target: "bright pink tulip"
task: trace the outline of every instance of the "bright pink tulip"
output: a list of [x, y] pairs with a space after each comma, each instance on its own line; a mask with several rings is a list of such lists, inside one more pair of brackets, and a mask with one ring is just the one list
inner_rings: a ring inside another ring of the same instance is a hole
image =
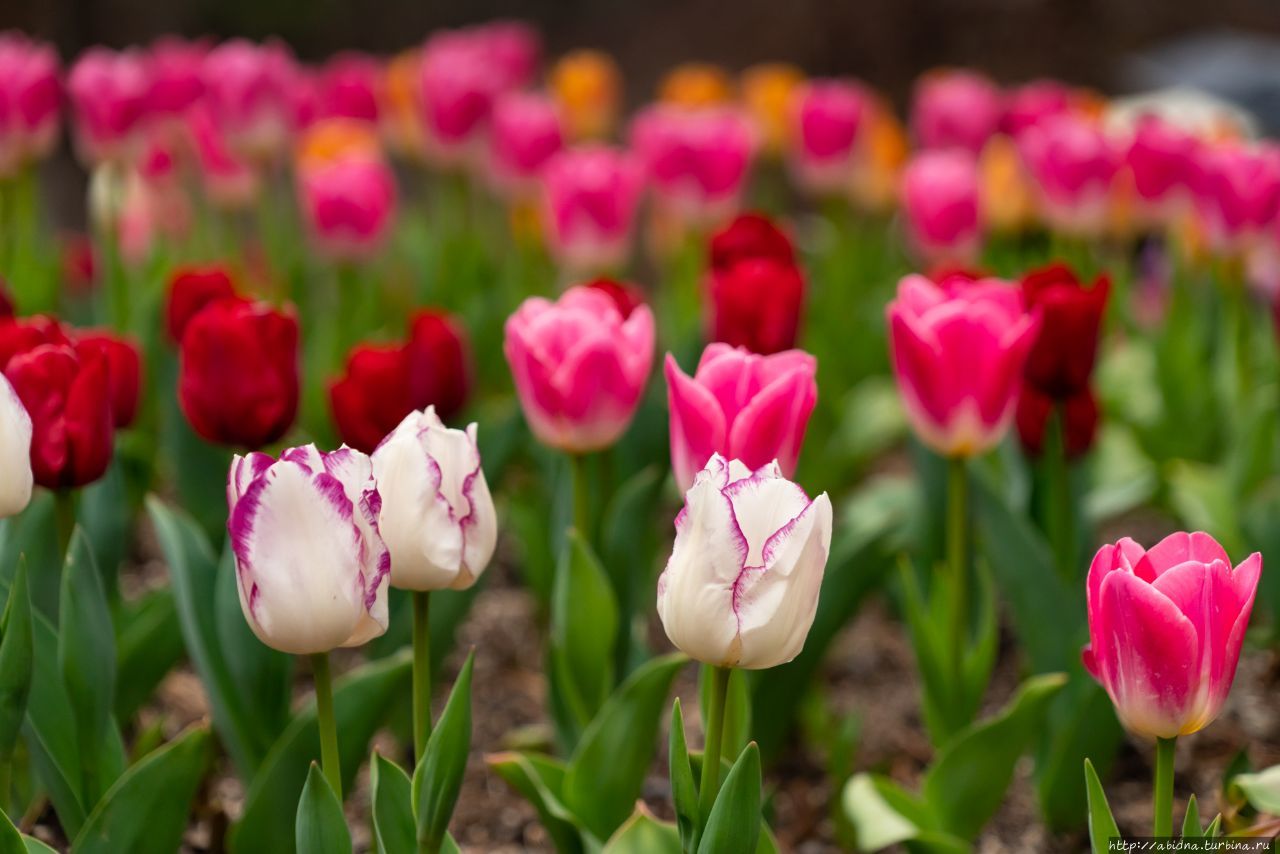
[[951, 149], [958, 148], [977, 156], [990, 136], [997, 132], [1003, 113], [1003, 99], [1000, 91], [990, 79], [979, 73], [963, 70], [948, 70], [925, 75], [917, 82], [911, 118], [913, 132], [919, 145], [925, 148]]
[[1038, 330], [1039, 317], [1025, 312], [1019, 289], [1010, 283], [994, 279], [973, 281], [952, 277], [939, 285], [920, 275], [909, 275], [899, 283], [897, 297], [887, 307], [893, 368], [907, 415], [918, 437], [936, 452], [950, 457], [978, 455], [995, 446], [1007, 431], [1013, 416], [1026, 360]]
[[1112, 181], [1120, 165], [1122, 152], [1099, 125], [1089, 118], [1073, 114], [1064, 114], [1047, 118], [1022, 132], [1017, 141], [1022, 159], [1037, 188], [1045, 217], [1055, 227], [1074, 234], [1091, 234], [1100, 231], [1106, 224]]
[[188, 41], [174, 37], [163, 37], [149, 49], [150, 86], [148, 96], [149, 109], [157, 116], [181, 116], [202, 98], [206, 89], [203, 73], [204, 62], [209, 50], [208, 44], [198, 41]]
[[1148, 551], [1128, 537], [1098, 550], [1088, 573], [1087, 599], [1090, 640], [1083, 653], [1084, 665], [1108, 693], [1124, 726], [1138, 735], [1166, 738], [1194, 733], [1211, 723], [1219, 714], [1233, 680], [1262, 567], [1262, 557], [1255, 552], [1234, 568], [1224, 548], [1206, 533], [1179, 533], [1170, 535]]
[[1239, 250], [1271, 230], [1280, 211], [1280, 150], [1273, 146], [1248, 147], [1227, 143], [1203, 148], [1196, 159], [1194, 182], [1196, 206], [1211, 242], [1216, 248]]
[[497, 71], [503, 88], [509, 89], [522, 87], [533, 83], [537, 75], [542, 53], [541, 39], [536, 29], [523, 22], [515, 20], [496, 20], [470, 29], [469, 34], [479, 43], [480, 49], [486, 60]]
[[1188, 196], [1199, 143], [1191, 134], [1155, 116], [1150, 115], [1140, 118], [1135, 126], [1125, 157], [1125, 163], [1132, 177], [1134, 190], [1141, 205], [1143, 217], [1151, 221], [1168, 222]]
[[644, 166], [659, 203], [682, 222], [700, 225], [715, 224], [730, 217], [740, 205], [756, 144], [756, 132], [749, 118], [736, 110], [715, 108], [691, 109], [669, 104], [657, 104], [641, 112], [631, 125], [631, 144]]
[[507, 86], [506, 71], [499, 66], [489, 52], [489, 44], [470, 30], [439, 32], [430, 37], [423, 48], [418, 84], [418, 92], [422, 105], [427, 153], [435, 161], [448, 166], [461, 166], [476, 153], [475, 149], [489, 120], [494, 100]]
[[496, 189], [512, 195], [527, 196], [536, 190], [541, 173], [548, 161], [564, 147], [563, 122], [555, 101], [546, 95], [521, 92], [512, 92], [500, 96], [494, 105], [490, 133], [490, 178]]
[[341, 52], [329, 59], [320, 70], [316, 78], [317, 118], [343, 118], [377, 122], [379, 115], [379, 93], [382, 70], [379, 62], [371, 56], [354, 52]]
[[654, 321], [649, 307], [640, 304], [624, 319], [609, 294], [587, 287], [572, 287], [554, 303], [540, 297], [528, 298], [506, 322], [504, 349], [525, 416], [534, 434], [545, 444], [574, 454], [598, 450], [612, 445], [627, 428], [637, 408], [651, 368], [654, 345]]
[[47, 155], [56, 142], [62, 96], [58, 56], [50, 45], [31, 41], [19, 32], [0, 33], [0, 156], [0, 174], [7, 174], [15, 167]]
[[543, 215], [546, 238], [553, 254], [560, 263], [574, 271], [592, 273], [610, 270], [622, 265], [630, 252], [636, 214], [644, 184], [642, 168], [631, 155], [607, 146], [589, 145], [564, 150], [548, 162], [543, 174]]
[[386, 236], [394, 217], [396, 205], [396, 185], [389, 166], [380, 158], [359, 154], [303, 165], [298, 172], [300, 207], [309, 230], [317, 245], [330, 257], [348, 260], [364, 258], [377, 248]]
[[693, 378], [682, 372], [672, 355], [667, 355], [665, 366], [669, 405], [671, 457], [677, 483], [682, 491], [691, 487], [697, 474], [716, 453], [743, 463], [749, 468], [759, 468], [776, 459], [784, 475], [793, 475], [810, 416], [817, 401], [816, 359], [801, 349], [763, 356], [717, 342], [706, 346]]
[[252, 163], [243, 155], [232, 150], [207, 105], [200, 103], [188, 111], [186, 118], [188, 135], [194, 149], [196, 162], [205, 193], [216, 206], [225, 209], [241, 209], [251, 204], [257, 196], [259, 187], [258, 174]]
[[840, 194], [848, 187], [855, 165], [859, 132], [868, 108], [868, 94], [859, 83], [837, 79], [812, 80], [798, 91], [793, 105], [792, 162], [798, 179], [809, 192], [824, 194]]
[[902, 202], [905, 219], [913, 243], [927, 260], [934, 262], [965, 263], [974, 261], [978, 252], [981, 234], [979, 210], [979, 177], [975, 157], [964, 149], [923, 151], [911, 159], [903, 174]]
[[92, 164], [106, 159], [124, 159], [135, 146], [148, 112], [149, 73], [145, 56], [136, 50], [118, 52], [95, 46], [82, 54], [71, 69], [68, 81], [68, 90], [74, 113], [76, 137], [81, 157]]
[[1076, 97], [1070, 88], [1058, 81], [1043, 79], [1027, 83], [1012, 90], [1005, 95], [1005, 109], [1001, 124], [1001, 131], [1016, 138], [1024, 131], [1050, 118], [1070, 113], [1075, 109]]
[[209, 103], [216, 123], [235, 151], [257, 159], [270, 159], [284, 152], [297, 125], [295, 98], [302, 76], [289, 49], [281, 43], [273, 42], [259, 45], [243, 39], [233, 39], [214, 47], [204, 59], [203, 74]]

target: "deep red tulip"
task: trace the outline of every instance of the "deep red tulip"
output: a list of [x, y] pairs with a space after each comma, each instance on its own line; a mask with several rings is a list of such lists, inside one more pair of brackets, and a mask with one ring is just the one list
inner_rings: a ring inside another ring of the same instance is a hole
[[1078, 394], [1086, 389], [1094, 367], [1101, 324], [1110, 288], [1109, 279], [1104, 275], [1097, 278], [1090, 287], [1083, 286], [1072, 269], [1060, 262], [1026, 274], [1021, 283], [1024, 301], [1029, 310], [1038, 309], [1041, 316], [1041, 327], [1027, 361], [1024, 374], [1026, 381], [1044, 394], [1057, 399], [1064, 399]]
[[381, 442], [414, 408], [409, 385], [408, 353], [403, 345], [358, 344], [348, 355], [345, 374], [330, 385], [330, 400], [334, 422], [344, 443], [365, 453], [371, 453]]
[[67, 345], [71, 343], [63, 328], [56, 319], [45, 315], [35, 315], [23, 318], [0, 318], [0, 370], [4, 369], [13, 357], [45, 344]]
[[184, 267], [174, 271], [169, 280], [166, 310], [166, 326], [170, 339], [175, 343], [180, 343], [187, 324], [196, 313], [213, 301], [234, 295], [235, 287], [227, 269], [218, 265], [200, 267]]
[[449, 315], [439, 311], [425, 309], [416, 313], [410, 321], [409, 339], [405, 347], [408, 359], [409, 381], [413, 401], [412, 409], [419, 410], [433, 404], [440, 419], [447, 421], [462, 410], [470, 394], [472, 375], [470, 352], [465, 330]]
[[713, 236], [710, 242], [710, 265], [713, 270], [721, 270], [735, 265], [738, 261], [749, 258], [771, 258], [788, 265], [795, 264], [795, 251], [790, 239], [768, 218], [758, 213], [743, 213]]
[[1070, 460], [1081, 456], [1090, 450], [1095, 440], [1099, 421], [1099, 409], [1092, 391], [1088, 388], [1060, 402], [1043, 394], [1030, 384], [1024, 384], [1018, 402], [1016, 412], [1016, 423], [1022, 446], [1031, 455], [1038, 456], [1044, 452], [1045, 435], [1049, 419], [1056, 404], [1060, 404], [1063, 423], [1066, 455]]
[[181, 343], [178, 392], [181, 408], [197, 434], [212, 442], [257, 449], [284, 436], [296, 416], [299, 393], [298, 360], [298, 324], [291, 308], [280, 311], [264, 303], [237, 298], [225, 298], [209, 304], [188, 321]]
[[101, 354], [90, 350], [80, 353], [66, 344], [41, 344], [11, 358], [4, 371], [32, 420], [31, 464], [35, 483], [54, 489], [83, 486], [101, 477], [110, 463], [113, 447], [112, 409], [107, 362]]
[[75, 347], [79, 354], [93, 353], [102, 357], [106, 363], [114, 427], [121, 429], [132, 425], [137, 413], [142, 373], [141, 358], [136, 344], [130, 340], [104, 331], [92, 330], [76, 334]]
[[793, 265], [768, 257], [745, 259], [728, 268], [711, 272], [709, 286], [710, 310], [710, 340], [736, 347], [740, 346], [758, 354], [767, 355], [791, 349], [795, 346], [805, 291], [805, 282], [799, 270]]
[[635, 309], [645, 303], [644, 297], [636, 287], [610, 278], [598, 278], [587, 283], [586, 287], [604, 292], [612, 299], [624, 319], [628, 318]]

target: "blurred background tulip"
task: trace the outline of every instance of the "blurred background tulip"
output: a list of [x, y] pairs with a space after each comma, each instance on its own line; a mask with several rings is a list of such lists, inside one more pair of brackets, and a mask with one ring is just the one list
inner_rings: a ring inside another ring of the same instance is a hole
[[850, 185], [855, 166], [859, 137], [867, 107], [867, 96], [862, 86], [854, 81], [835, 79], [815, 79], [801, 86], [795, 94], [792, 109], [791, 160], [794, 173], [801, 186], [809, 192], [820, 195], [842, 194]]
[[981, 240], [980, 193], [978, 168], [972, 155], [966, 150], [955, 148], [920, 152], [909, 161], [903, 173], [902, 200], [904, 216], [912, 243], [923, 258], [932, 263], [965, 263], [974, 261], [979, 253]]
[[926, 73], [916, 84], [911, 113], [912, 131], [917, 143], [925, 149], [958, 149], [977, 157], [988, 140], [999, 128], [1003, 115], [1003, 96], [993, 81], [978, 72], [947, 69]]
[[546, 164], [543, 181], [543, 213], [545, 234], [552, 254], [568, 271], [586, 274], [608, 272], [623, 266], [631, 251], [636, 215], [644, 182], [643, 168], [632, 156], [617, 149], [601, 146], [585, 146], [567, 149], [554, 157]]

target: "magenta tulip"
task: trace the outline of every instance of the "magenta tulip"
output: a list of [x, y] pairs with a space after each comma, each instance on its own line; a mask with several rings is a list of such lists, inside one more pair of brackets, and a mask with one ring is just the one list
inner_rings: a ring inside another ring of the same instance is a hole
[[613, 299], [602, 290], [579, 286], [570, 288], [554, 303], [540, 297], [528, 298], [506, 322], [504, 350], [527, 422], [538, 439], [551, 447], [577, 454], [603, 449], [614, 443], [628, 427], [639, 403], [652, 363], [654, 344], [654, 321], [649, 307], [640, 304], [624, 319]]
[[840, 194], [849, 186], [854, 170], [859, 132], [868, 109], [869, 96], [864, 88], [856, 82], [838, 79], [813, 80], [803, 87], [795, 97], [793, 109], [793, 126], [792, 161], [798, 180], [808, 191], [819, 194]]
[[611, 270], [622, 265], [630, 252], [636, 214], [644, 184], [643, 170], [633, 156], [617, 149], [597, 144], [563, 150], [549, 161], [543, 174], [543, 225], [550, 251], [560, 264], [576, 272], [597, 273]]
[[1128, 537], [1097, 551], [1086, 582], [1090, 643], [1083, 651], [1084, 665], [1108, 692], [1125, 727], [1136, 734], [1165, 739], [1196, 732], [1216, 719], [1231, 687], [1262, 568], [1262, 557], [1255, 552], [1234, 568], [1223, 547], [1206, 533], [1173, 533], [1148, 551]]
[[1153, 115], [1143, 115], [1134, 125], [1131, 139], [1125, 157], [1125, 165], [1129, 168], [1139, 205], [1139, 212], [1145, 221], [1152, 224], [1171, 222], [1189, 196], [1194, 164], [1199, 143], [1191, 133]]
[[498, 98], [493, 109], [490, 132], [489, 178], [495, 189], [509, 196], [528, 197], [536, 192], [539, 178], [548, 161], [564, 147], [563, 123], [556, 102], [546, 95], [512, 91]]
[[396, 185], [391, 169], [380, 157], [354, 154], [303, 166], [298, 172], [299, 205], [308, 229], [316, 245], [329, 257], [349, 261], [368, 258], [383, 242], [393, 221], [396, 208]]
[[911, 117], [912, 130], [920, 147], [931, 149], [960, 149], [977, 157], [990, 136], [997, 132], [1003, 113], [1003, 99], [1000, 91], [990, 79], [979, 73], [963, 70], [946, 70], [925, 75], [917, 83]]
[[73, 108], [76, 143], [80, 156], [90, 164], [106, 159], [124, 159], [136, 150], [147, 113], [150, 81], [146, 57], [135, 49], [119, 52], [95, 46], [82, 54], [72, 67], [68, 81], [68, 91]]
[[11, 174], [14, 169], [47, 155], [57, 141], [62, 89], [59, 79], [59, 62], [57, 54], [51, 45], [32, 41], [19, 32], [0, 33], [0, 176]]
[[978, 253], [981, 234], [979, 211], [979, 177], [976, 161], [970, 153], [961, 149], [922, 151], [912, 159], [904, 171], [902, 193], [903, 210], [912, 242], [926, 260], [941, 263], [963, 263], [973, 261]]
[[954, 277], [938, 285], [921, 275], [911, 275], [900, 281], [897, 296], [887, 308], [894, 371], [909, 421], [921, 441], [948, 458], [978, 455], [995, 446], [1005, 434], [1013, 416], [1027, 356], [1038, 332], [1039, 317], [1024, 310], [1019, 290], [1010, 283], [994, 279], [974, 281]]
[[1270, 145], [1248, 146], [1225, 142], [1221, 145], [1205, 147], [1196, 158], [1194, 188], [1196, 208], [1212, 245], [1222, 250], [1238, 250], [1256, 242], [1274, 226], [1280, 213], [1280, 148]]
[[1053, 227], [1074, 234], [1096, 234], [1106, 225], [1112, 181], [1120, 166], [1122, 151], [1100, 126], [1089, 118], [1072, 113], [1049, 117], [1022, 132], [1018, 139], [1019, 151], [1037, 189], [1044, 216]]
[[783, 474], [789, 477], [794, 473], [810, 415], [817, 401], [816, 358], [802, 350], [791, 350], [764, 357], [742, 349], [715, 342], [706, 347], [693, 378], [684, 373], [669, 353], [666, 359], [672, 464], [680, 490], [690, 489], [697, 474], [716, 453], [739, 461], [750, 469], [758, 469], [776, 459]]
[[213, 48], [204, 59], [203, 74], [207, 98], [217, 124], [235, 151], [257, 160], [271, 159], [282, 154], [298, 125], [297, 100], [303, 77], [290, 50], [283, 43], [273, 42], [259, 45], [243, 39], [232, 39]]

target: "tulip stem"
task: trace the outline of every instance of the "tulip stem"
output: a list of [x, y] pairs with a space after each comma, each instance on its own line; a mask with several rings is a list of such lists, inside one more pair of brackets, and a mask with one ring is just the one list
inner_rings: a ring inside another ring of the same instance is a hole
[[1173, 808], [1172, 803], [1176, 738], [1157, 738], [1155, 774], [1153, 798], [1154, 806], [1154, 820], [1153, 837], [1171, 837], [1173, 822]]
[[954, 457], [949, 460], [948, 468], [947, 517], [947, 543], [948, 567], [952, 589], [951, 636], [952, 675], [955, 680], [957, 690], [963, 684], [962, 673], [965, 651], [967, 647], [968, 599], [968, 574], [967, 569], [969, 524], [967, 503], [968, 481], [965, 457]]
[[65, 561], [75, 529], [77, 517], [76, 494], [72, 489], [62, 489], [55, 492], [55, 529], [57, 540], [57, 553], [59, 561]]
[[1070, 583], [1075, 575], [1075, 537], [1069, 466], [1068, 467], [1065, 405], [1056, 404], [1050, 417], [1050, 432], [1054, 435], [1046, 436], [1046, 465], [1045, 469], [1048, 507], [1046, 521], [1060, 576]]
[[330, 665], [328, 653], [315, 653], [311, 658], [317, 709], [317, 719], [320, 736], [321, 747], [322, 769], [339, 800], [342, 801], [342, 784]]
[[574, 512], [573, 523], [579, 534], [586, 542], [591, 543], [590, 518], [590, 500], [588, 484], [587, 459], [585, 454], [574, 453], [570, 455]]
[[429, 591], [413, 591], [413, 662], [412, 669], [413, 691], [413, 726], [415, 761], [421, 762], [432, 729], [431, 710], [431, 673], [429, 617]]
[[700, 822], [705, 825], [715, 801], [719, 790], [723, 727], [728, 685], [731, 672], [730, 668], [717, 666], [712, 669], [712, 679], [709, 705], [705, 715], [706, 729], [702, 762], [699, 801]]

